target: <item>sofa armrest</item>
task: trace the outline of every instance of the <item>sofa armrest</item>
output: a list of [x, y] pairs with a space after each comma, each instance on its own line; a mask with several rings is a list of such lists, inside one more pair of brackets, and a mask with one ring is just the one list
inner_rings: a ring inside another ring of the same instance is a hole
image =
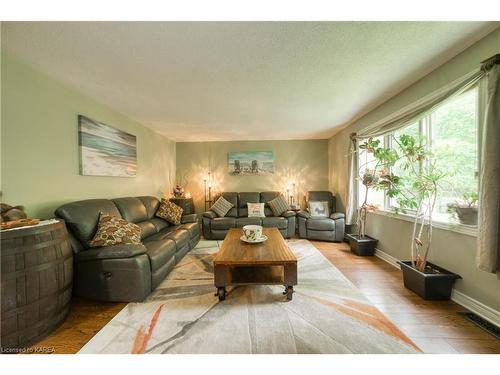
[[215, 212], [211, 211], [208, 211], [203, 213], [203, 216], [208, 218], [213, 219], [217, 217], [217, 214]]
[[104, 247], [92, 248], [84, 250], [79, 252], [75, 255], [75, 259], [77, 262], [107, 259], [112, 259], [129, 258], [137, 256], [146, 253], [147, 249], [144, 245], [121, 244], [121, 245], [108, 246]]
[[296, 216], [296, 213], [294, 211], [288, 210], [289, 211], [285, 211], [281, 216], [286, 218], [294, 216]]
[[183, 215], [181, 218], [181, 223], [194, 223], [198, 221], [197, 214], [186, 214], [188, 215]]
[[330, 218], [335, 220], [337, 219], [341, 219], [345, 218], [345, 214], [343, 213], [332, 213], [330, 216]]
[[299, 211], [297, 215], [300, 217], [305, 218], [307, 219], [311, 217], [310, 213], [306, 211]]

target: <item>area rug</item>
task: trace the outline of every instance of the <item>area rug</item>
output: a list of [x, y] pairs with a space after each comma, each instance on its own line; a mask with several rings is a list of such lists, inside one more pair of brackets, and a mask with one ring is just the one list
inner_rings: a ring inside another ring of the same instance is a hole
[[403, 333], [366, 299], [360, 291], [307, 240], [289, 240], [288, 245], [298, 258], [298, 281], [292, 301], [287, 301], [281, 286], [250, 286], [229, 288], [226, 300], [221, 302], [214, 296], [213, 273], [213, 257], [221, 243], [216, 241], [201, 241], [175, 268], [158, 288], [143, 303], [130, 303], [81, 349], [79, 353], [249, 353], [291, 353], [416, 353], [420, 351]]

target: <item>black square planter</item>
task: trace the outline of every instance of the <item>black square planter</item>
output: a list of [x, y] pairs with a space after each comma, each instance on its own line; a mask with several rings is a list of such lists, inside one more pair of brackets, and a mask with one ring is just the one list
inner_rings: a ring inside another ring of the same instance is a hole
[[361, 238], [357, 235], [351, 234], [347, 234], [344, 236], [348, 239], [350, 246], [352, 252], [359, 256], [373, 256], [375, 251], [376, 246], [378, 242], [378, 240], [368, 236]]
[[399, 261], [403, 274], [404, 286], [414, 292], [425, 300], [446, 300], [450, 299], [452, 288], [455, 281], [461, 277], [458, 275], [437, 266], [429, 262], [426, 263], [433, 268], [439, 271], [439, 273], [424, 273], [412, 267], [411, 261]]

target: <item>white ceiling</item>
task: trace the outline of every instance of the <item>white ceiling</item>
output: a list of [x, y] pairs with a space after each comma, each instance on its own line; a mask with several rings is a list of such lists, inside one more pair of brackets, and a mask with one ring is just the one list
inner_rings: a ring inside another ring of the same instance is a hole
[[2, 27], [2, 43], [6, 51], [38, 69], [176, 141], [328, 138], [338, 126], [344, 125], [385, 101], [498, 27], [498, 23], [486, 22], [174, 22], [3, 22]]

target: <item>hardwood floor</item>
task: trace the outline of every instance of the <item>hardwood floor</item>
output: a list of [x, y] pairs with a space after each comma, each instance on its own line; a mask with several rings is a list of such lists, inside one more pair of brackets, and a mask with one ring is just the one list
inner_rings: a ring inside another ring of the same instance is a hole
[[[313, 241], [314, 245], [367, 296], [370, 301], [392, 321], [426, 353], [493, 353], [500, 354], [500, 340], [482, 330], [457, 313], [466, 309], [451, 301], [424, 301], [403, 286], [401, 273], [398, 269], [376, 257], [359, 257], [351, 253], [347, 244], [339, 244]], [[123, 303], [101, 303], [75, 298], [72, 302], [72, 308], [67, 320], [52, 334], [34, 346], [54, 347], [54, 353], [75, 353], [117, 314], [127, 304]]]
[[426, 353], [483, 353], [500, 354], [500, 341], [457, 313], [466, 310], [461, 306], [451, 301], [425, 301], [403, 286], [401, 271], [384, 261], [376, 257], [359, 257], [351, 253], [347, 244], [340, 244], [312, 241], [315, 246], [352, 282], [364, 293], [366, 297]]
[[126, 303], [106, 303], [87, 300], [79, 298], [73, 298], [70, 313], [64, 323], [55, 331], [43, 340], [31, 347], [43, 347], [53, 349], [53, 354], [71, 354], [76, 353], [100, 330], [116, 315], [126, 306]]

